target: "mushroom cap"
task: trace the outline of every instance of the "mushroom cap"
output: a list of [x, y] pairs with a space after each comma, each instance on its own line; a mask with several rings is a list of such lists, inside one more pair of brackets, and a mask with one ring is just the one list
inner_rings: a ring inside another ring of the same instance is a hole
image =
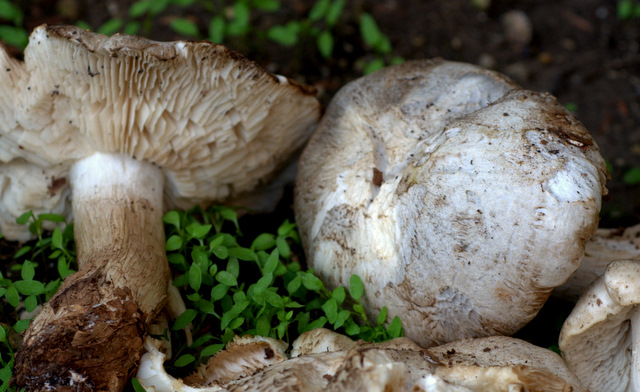
[[[581, 379], [584, 385], [592, 391], [630, 391], [631, 376], [632, 366], [631, 362], [632, 342], [631, 332], [632, 326], [631, 320], [640, 302], [640, 262], [636, 260], [620, 260], [610, 264], [603, 275], [585, 290], [563, 325], [559, 339], [559, 346], [567, 366]], [[637, 330], [638, 325], [632, 327]]]
[[[513, 338], [497, 337], [465, 340], [429, 349], [423, 349], [404, 338], [395, 339], [382, 343], [355, 342], [346, 337], [325, 329], [318, 329], [301, 335], [294, 343], [302, 354], [287, 360], [275, 359], [274, 355], [265, 355], [266, 342], [248, 342], [244, 352], [231, 345], [228, 354], [222, 352], [211, 359], [200, 377], [211, 381], [194, 387], [188, 382], [174, 379], [166, 374], [162, 368], [163, 355], [147, 342], [148, 353], [144, 355], [137, 377], [145, 388], [157, 392], [182, 391], [186, 392], [225, 391], [390, 391], [464, 392], [475, 391], [489, 392], [498, 391], [585, 391], [556, 353]], [[262, 358], [269, 357], [271, 362], [265, 366], [265, 360], [255, 361], [255, 353], [262, 353]], [[331, 348], [319, 342], [339, 342]], [[253, 368], [237, 364], [256, 364]], [[216, 375], [210, 378], [207, 373]]]
[[534, 317], [553, 288], [563, 283], [578, 266], [586, 243], [596, 229], [602, 195], [605, 191], [606, 167], [597, 147], [587, 130], [550, 95], [522, 90], [504, 76], [470, 65], [439, 60], [409, 62], [373, 73], [344, 86], [334, 98], [300, 159], [295, 192], [295, 213], [308, 261], [328, 287], [347, 285], [352, 274], [358, 274], [366, 285], [363, 303], [373, 317], [386, 305], [391, 318], [400, 315], [406, 335], [425, 347], [466, 337], [512, 334]]
[[58, 165], [66, 171], [76, 161], [97, 152], [123, 154], [161, 166], [166, 178], [165, 199], [167, 207], [189, 208], [195, 204], [219, 202], [244, 193], [267, 181], [306, 140], [319, 118], [321, 109], [311, 90], [286, 78], [270, 74], [253, 62], [223, 46], [205, 42], [157, 42], [134, 36], [120, 35], [108, 37], [71, 26], [39, 26], [32, 34], [12, 94], [11, 110], [1, 107], [0, 113], [10, 112], [3, 120], [0, 159], [7, 162], [18, 157], [44, 168]]

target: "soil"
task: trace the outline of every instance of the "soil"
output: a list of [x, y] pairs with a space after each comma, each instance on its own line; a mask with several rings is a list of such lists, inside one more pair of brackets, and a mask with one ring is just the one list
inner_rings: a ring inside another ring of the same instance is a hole
[[[244, 37], [229, 39], [226, 44], [272, 71], [316, 87], [320, 101], [326, 104], [342, 85], [362, 75], [362, 66], [376, 57], [361, 39], [357, 19], [361, 12], [370, 13], [391, 41], [394, 54], [406, 60], [438, 57], [481, 65], [509, 75], [525, 88], [552, 93], [576, 115], [592, 133], [610, 166], [611, 176], [601, 215], [601, 227], [620, 227], [640, 223], [640, 185], [625, 184], [622, 176], [630, 169], [640, 165], [640, 19], [621, 19], [616, 12], [617, 0], [494, 0], [483, 10], [473, 7], [482, 0], [347, 0], [343, 14], [333, 31], [335, 42], [334, 55], [326, 60], [317, 53], [314, 38], [305, 37], [300, 45], [285, 47], [265, 40], [263, 33], [268, 27], [305, 18], [315, 1], [309, 0], [281, 0], [282, 6], [278, 12], [252, 14], [253, 30]], [[95, 29], [111, 18], [121, 17], [126, 19], [132, 0], [111, 0], [100, 2], [89, 0], [15, 0], [25, 10], [25, 24], [28, 31], [40, 24], [74, 23], [82, 19]], [[519, 335], [545, 347], [554, 344], [557, 335], [539, 332], [553, 328], [556, 332], [571, 305], [555, 300], [543, 308], [540, 317]], [[156, 18], [145, 36], [158, 40], [185, 39], [172, 31], [169, 24], [174, 17], [186, 17], [198, 23], [204, 33], [208, 24], [207, 15], [197, 3], [186, 8], [171, 7]], [[290, 213], [290, 191], [281, 207], [285, 214]], [[216, 1], [229, 4], [233, 1]]]

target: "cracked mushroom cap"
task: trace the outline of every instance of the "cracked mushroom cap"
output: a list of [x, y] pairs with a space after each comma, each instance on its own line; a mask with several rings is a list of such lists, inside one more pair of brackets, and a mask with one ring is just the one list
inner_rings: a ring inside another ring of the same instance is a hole
[[557, 354], [517, 339], [505, 337], [494, 337], [465, 340], [426, 350], [405, 338], [401, 338], [382, 343], [355, 342], [346, 337], [325, 329], [319, 329], [304, 334], [292, 344], [305, 354], [286, 359], [272, 354], [283, 346], [274, 340], [258, 341], [247, 339], [244, 347], [235, 343], [211, 359], [197, 377], [209, 381], [196, 384], [171, 378], [162, 367], [163, 356], [148, 340], [147, 349], [137, 376], [143, 386], [149, 391], [161, 392], [256, 391], [396, 391], [455, 392], [570, 391], [579, 392], [585, 390], [567, 368]]
[[[320, 106], [310, 90], [286, 78], [270, 74], [256, 64], [223, 46], [205, 42], [157, 42], [134, 36], [120, 35], [108, 37], [71, 26], [39, 26], [31, 35], [22, 63], [12, 60], [4, 52], [0, 59], [4, 69], [1, 81], [11, 80], [11, 92], [0, 99], [1, 130], [0, 159], [6, 163], [20, 158], [45, 170], [55, 165], [57, 172], [67, 172], [72, 163], [96, 152], [122, 154], [150, 162], [162, 168], [166, 178], [165, 195], [167, 207], [189, 208], [195, 204], [224, 201], [247, 192], [267, 181], [306, 140], [319, 118]], [[66, 191], [66, 185], [58, 188], [53, 197]], [[44, 210], [50, 201], [44, 201], [39, 210]]]
[[640, 391], [640, 319], [639, 315], [640, 295], [640, 262], [636, 260], [620, 260], [610, 264], [603, 275], [594, 282], [582, 295], [563, 325], [559, 339], [559, 345], [564, 359], [568, 366], [591, 392], [620, 391]]
[[554, 287], [562, 284], [579, 265], [586, 242], [596, 230], [602, 195], [605, 191], [606, 167], [595, 142], [584, 127], [550, 95], [523, 90], [503, 76], [472, 65], [436, 60], [409, 62], [373, 73], [346, 85], [337, 93], [302, 155], [296, 180], [295, 213], [308, 261], [328, 287], [345, 286], [353, 274], [359, 275], [365, 284], [364, 306], [373, 317], [386, 305], [391, 318], [401, 316], [406, 335], [425, 347], [466, 337], [512, 334], [534, 317]]

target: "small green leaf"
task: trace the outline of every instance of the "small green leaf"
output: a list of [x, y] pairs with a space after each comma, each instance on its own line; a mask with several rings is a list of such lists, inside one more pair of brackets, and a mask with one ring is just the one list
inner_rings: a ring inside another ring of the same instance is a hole
[[295, 45], [298, 41], [298, 35], [300, 28], [298, 22], [290, 22], [285, 25], [277, 25], [270, 28], [267, 32], [267, 37], [271, 40], [283, 46], [291, 46]]
[[38, 218], [44, 221], [48, 221], [58, 223], [64, 223], [65, 221], [65, 217], [59, 214], [44, 213], [38, 215]]
[[367, 75], [383, 68], [384, 66], [384, 60], [380, 58], [378, 58], [373, 60], [366, 64], [363, 70], [363, 74]]
[[257, 261], [258, 259], [256, 253], [252, 250], [248, 248], [239, 247], [235, 247], [233, 248], [229, 248], [229, 255], [234, 256], [235, 256], [239, 259], [245, 261]]
[[339, 19], [342, 14], [345, 3], [345, 0], [334, 0], [327, 12], [325, 20], [328, 26], [331, 27], [335, 26]]
[[55, 227], [53, 231], [51, 239], [53, 239], [52, 240], [51, 244], [53, 248], [58, 249], [63, 249], [62, 234], [62, 232], [59, 227]]
[[223, 260], [227, 259], [229, 256], [229, 251], [227, 247], [223, 246], [218, 246], [210, 250], [212, 251], [212, 252], [218, 259]]
[[44, 293], [45, 289], [44, 284], [38, 281], [28, 280], [20, 280], [15, 282], [14, 283], [14, 287], [20, 294], [25, 295], [39, 295]]
[[210, 231], [212, 227], [212, 225], [208, 224], [207, 225], [203, 225], [199, 223], [192, 223], [186, 227], [186, 231], [190, 234], [195, 238], [199, 239], [203, 239]]
[[201, 286], [202, 282], [202, 272], [199, 266], [195, 264], [192, 264], [189, 270], [189, 284], [192, 289], [196, 292], [198, 292]]
[[346, 321], [350, 316], [351, 315], [349, 311], [345, 310], [341, 310], [338, 314], [335, 322], [333, 326], [336, 330], [337, 329], [343, 326]]
[[317, 21], [323, 18], [327, 13], [331, 4], [331, 0], [320, 0], [316, 1], [314, 5], [310, 11], [308, 17], [310, 21]]
[[296, 226], [296, 223], [289, 222], [288, 220], [285, 220], [279, 227], [277, 231], [278, 236], [284, 237], [289, 236]]
[[628, 185], [635, 185], [640, 184], [640, 167], [633, 167], [624, 173], [623, 178], [623, 182]]
[[321, 307], [327, 317], [328, 321], [332, 324], [337, 320], [338, 314], [338, 305], [335, 299], [331, 297], [331, 299], [325, 302]]
[[269, 274], [274, 272], [279, 263], [279, 254], [278, 249], [274, 249], [269, 256], [265, 265], [264, 266], [263, 270], [265, 274]]
[[287, 286], [287, 290], [290, 295], [292, 295], [299, 289], [302, 284], [302, 276], [299, 275], [295, 277], [295, 278], [291, 280]]
[[131, 35], [139, 34], [138, 33], [140, 29], [140, 23], [135, 21], [126, 24], [123, 30], [124, 34]]
[[228, 328], [229, 328], [233, 330], [238, 329], [243, 324], [245, 320], [244, 317], [240, 317], [242, 316], [238, 317], [237, 317], [230, 322]]
[[188, 347], [192, 348], [196, 348], [199, 347], [210, 340], [214, 338], [213, 335], [209, 334], [206, 334], [194, 340], [192, 344]]
[[237, 285], [237, 281], [235, 277], [230, 273], [226, 271], [219, 271], [216, 275], [216, 280], [219, 282], [231, 287]]
[[267, 273], [264, 275], [255, 283], [254, 288], [254, 295], [261, 296], [262, 296], [265, 290], [272, 284], [273, 280], [273, 274], [271, 273]]
[[16, 259], [17, 259], [28, 253], [32, 250], [32, 247], [28, 245], [26, 245], [22, 247], [14, 254], [13, 258]]
[[225, 27], [226, 23], [224, 17], [220, 15], [216, 15], [210, 22], [209, 27], [209, 40], [215, 43], [219, 43], [220, 44], [224, 42], [224, 37]]
[[353, 322], [349, 323], [345, 328], [345, 333], [350, 336], [352, 336], [356, 335], [360, 333], [360, 326], [355, 323], [356, 322]]
[[310, 272], [303, 272], [302, 274], [301, 272], [302, 280], [302, 285], [309, 290], [318, 292], [322, 290], [324, 287], [322, 281]]
[[236, 1], [233, 6], [233, 18], [227, 25], [227, 33], [232, 36], [239, 36], [244, 34], [249, 31], [250, 10], [247, 4], [239, 1]]
[[279, 0], [253, 0], [253, 5], [258, 9], [263, 11], [272, 12], [276, 11], [280, 8], [280, 4]]
[[29, 295], [31, 296], [26, 297], [24, 301], [26, 311], [28, 312], [32, 312], [37, 307], [38, 303], [37, 297], [33, 295]]
[[32, 211], [29, 211], [22, 214], [16, 219], [16, 223], [22, 225], [26, 224], [30, 220], [33, 215]]
[[173, 281], [173, 285], [179, 288], [184, 286], [188, 284], [189, 275], [190, 274], [186, 273], [185, 274], [175, 277]]
[[173, 210], [165, 214], [163, 218], [164, 222], [173, 226], [179, 229], [181, 225], [181, 220], [179, 211]]
[[180, 330], [184, 328], [194, 320], [197, 315], [197, 311], [192, 309], [187, 309], [176, 319], [172, 328], [175, 331]]
[[350, 293], [351, 297], [358, 301], [360, 300], [364, 293], [364, 286], [362, 281], [360, 277], [359, 276], [355, 274], [351, 276], [350, 281]]
[[237, 279], [240, 271], [238, 259], [234, 257], [231, 257], [227, 265], [226, 271], [230, 274], [235, 278]]
[[223, 298], [226, 294], [229, 288], [229, 285], [227, 285], [220, 283], [212, 288], [211, 293], [211, 298], [213, 301], [217, 301]]
[[366, 13], [362, 13], [360, 17], [360, 28], [361, 36], [365, 43], [374, 48], [382, 38], [382, 33], [379, 29], [377, 24], [374, 18], [370, 14]]
[[150, 8], [154, 1], [150, 0], [141, 0], [143, 1], [138, 1], [132, 4], [129, 8], [129, 16], [135, 19], [140, 17], [150, 10]]
[[186, 263], [184, 255], [183, 255], [179, 253], [169, 253], [171, 254], [167, 254], [167, 258], [170, 264], [172, 264], [178, 266], [182, 266], [186, 268]]
[[173, 235], [167, 239], [166, 245], [165, 248], [166, 251], [174, 251], [180, 249], [182, 246], [183, 242], [182, 238], [177, 235]]
[[264, 297], [267, 302], [271, 305], [276, 308], [283, 308], [284, 306], [284, 302], [281, 296], [279, 295], [274, 291], [270, 290], [266, 290], [264, 293]]
[[28, 280], [26, 281], [33, 280], [33, 279], [35, 275], [35, 271], [33, 263], [32, 263], [28, 260], [26, 260], [22, 265], [21, 272], [21, 276], [23, 280]]
[[196, 306], [202, 313], [209, 314], [215, 314], [215, 310], [214, 306], [211, 302], [203, 300], [200, 300], [196, 302]]
[[311, 322], [306, 326], [305, 331], [309, 331], [315, 329], [324, 327], [327, 321], [326, 317], [323, 316]]
[[276, 246], [275, 235], [268, 233], [264, 233], [257, 236], [252, 243], [251, 248], [256, 251], [265, 250], [270, 249]]
[[276, 242], [278, 251], [279, 251], [281, 256], [285, 259], [289, 259], [290, 255], [290, 247], [285, 238], [283, 237], [277, 237]]
[[131, 379], [131, 383], [134, 390], [134, 392], [146, 392], [146, 390], [141, 384], [138, 379], [134, 377], [134, 378]]
[[179, 34], [190, 37], [196, 37], [199, 35], [199, 31], [197, 25], [192, 21], [188, 19], [179, 17], [171, 20], [170, 26], [173, 30]]
[[402, 324], [401, 319], [397, 316], [395, 316], [390, 323], [387, 329], [388, 335], [389, 333], [389, 338], [394, 338], [401, 337], [403, 332], [402, 331]]
[[271, 316], [269, 315], [263, 315], [257, 320], [256, 325], [256, 334], [260, 336], [269, 336], [269, 332], [271, 328]]
[[330, 58], [333, 51], [334, 42], [332, 34], [328, 31], [323, 31], [317, 38], [316, 44], [319, 51], [323, 58], [327, 59]]
[[119, 31], [124, 24], [123, 19], [119, 18], [113, 18], [104, 23], [102, 26], [97, 29], [97, 33], [109, 36], [114, 34]]
[[0, 39], [10, 46], [15, 46], [19, 48], [25, 48], [28, 42], [28, 35], [24, 29], [20, 27], [16, 27], [8, 25], [0, 25]]
[[340, 286], [336, 288], [335, 288], [332, 293], [332, 297], [336, 300], [337, 304], [342, 304], [344, 301], [346, 297], [346, 290], [344, 287]]
[[193, 355], [189, 354], [185, 354], [181, 356], [174, 362], [174, 366], [179, 367], [183, 367], [195, 361], [195, 357]]
[[214, 344], [206, 347], [201, 351], [200, 356], [203, 357], [207, 356], [211, 356], [215, 354], [223, 349], [225, 345], [223, 344]]
[[31, 319], [27, 319], [18, 321], [14, 324], [13, 328], [16, 332], [21, 333], [25, 331], [28, 327], [31, 321]]
[[386, 307], [387, 306], [383, 306], [378, 316], [377, 320], [377, 324], [378, 326], [382, 326], [386, 320], [388, 311]]
[[149, 11], [152, 15], [156, 15], [160, 13], [165, 10], [168, 6], [170, 4], [171, 0], [153, 0], [151, 5]]
[[4, 326], [0, 325], [0, 342], [6, 342], [6, 329], [5, 331]]

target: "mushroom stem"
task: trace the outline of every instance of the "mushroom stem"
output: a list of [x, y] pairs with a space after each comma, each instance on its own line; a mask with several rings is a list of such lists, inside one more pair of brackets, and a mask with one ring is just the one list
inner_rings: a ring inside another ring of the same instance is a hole
[[164, 250], [164, 235], [162, 221], [163, 173], [153, 165], [117, 154], [97, 153], [76, 163], [71, 170], [71, 178], [75, 232], [79, 271], [68, 278], [32, 323], [16, 358], [15, 373], [16, 383], [30, 390], [75, 388], [108, 391], [122, 391], [130, 374], [134, 372], [139, 360], [147, 324], [164, 304], [169, 277], [169, 269]]
[[633, 391], [640, 391], [640, 310], [637, 306], [630, 312], [631, 335], [632, 344], [631, 347], [631, 365], [630, 386], [626, 390]]

